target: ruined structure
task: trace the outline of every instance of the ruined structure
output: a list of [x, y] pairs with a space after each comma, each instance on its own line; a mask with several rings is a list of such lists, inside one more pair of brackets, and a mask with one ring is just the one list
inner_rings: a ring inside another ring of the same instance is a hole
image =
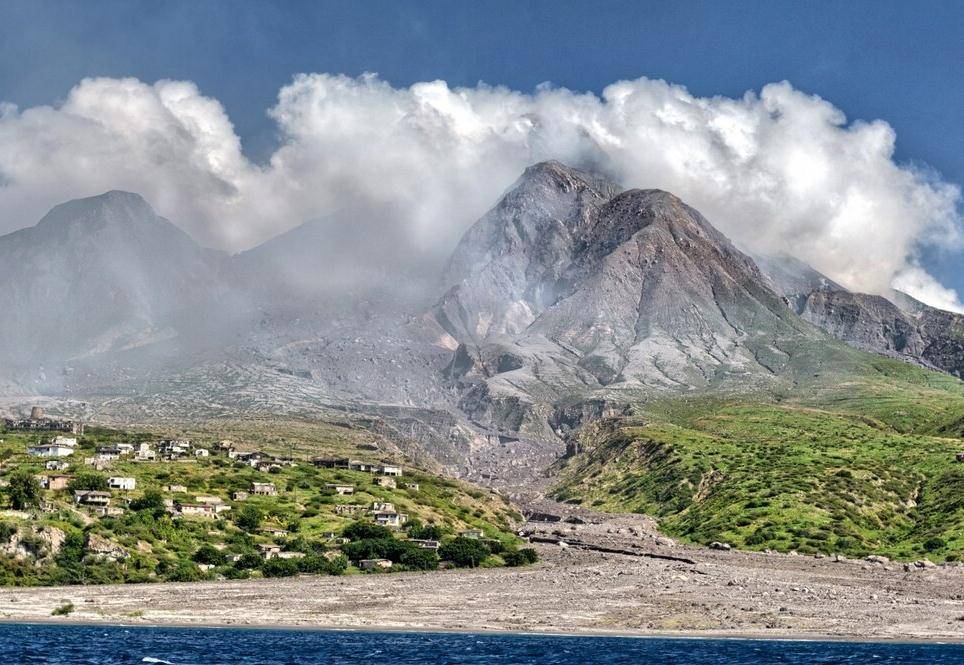
[[77, 421], [53, 419], [46, 416], [42, 407], [34, 406], [31, 410], [30, 418], [4, 418], [5, 429], [9, 431], [31, 431], [64, 432], [82, 436], [84, 429], [83, 423]]

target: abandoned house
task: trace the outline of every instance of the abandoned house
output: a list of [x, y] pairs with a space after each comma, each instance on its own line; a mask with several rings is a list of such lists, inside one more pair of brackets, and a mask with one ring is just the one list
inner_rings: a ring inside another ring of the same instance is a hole
[[251, 493], [256, 495], [269, 496], [277, 496], [277, 491], [276, 487], [273, 483], [253, 482], [251, 488]]
[[133, 491], [136, 486], [136, 480], [132, 477], [108, 477], [108, 485], [111, 489], [127, 491]]

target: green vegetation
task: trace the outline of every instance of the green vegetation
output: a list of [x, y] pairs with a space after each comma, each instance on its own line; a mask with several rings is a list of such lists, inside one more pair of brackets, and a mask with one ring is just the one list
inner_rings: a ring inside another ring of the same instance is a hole
[[25, 470], [19, 470], [10, 475], [8, 482], [7, 493], [11, 507], [16, 510], [23, 510], [28, 508], [38, 506], [42, 492], [39, 483], [34, 475]]
[[[455, 541], [464, 530], [481, 531], [482, 565], [515, 565], [520, 556], [513, 530], [521, 517], [501, 496], [406, 465], [396, 487], [381, 487], [372, 473], [339, 468], [318, 468], [305, 458], [291, 458], [255, 468], [215, 451], [213, 439], [194, 440], [194, 445], [211, 451], [208, 457], [189, 455], [180, 460], [136, 461], [130, 456], [108, 462], [109, 468], [98, 470], [84, 464], [84, 459], [93, 457], [98, 446], [120, 443], [155, 442], [159, 437], [147, 433], [88, 428], [65, 471], [45, 471], [46, 460], [25, 455], [26, 448], [42, 437], [36, 433], [5, 432], [0, 443], [4, 508], [16, 510], [0, 516], [0, 585], [51, 585], [280, 577], [305, 573], [333, 575], [358, 573], [360, 560], [374, 558], [392, 560], [391, 570], [431, 570], [458, 562], [441, 560], [431, 544], [412, 541]], [[134, 477], [137, 487], [132, 491], [110, 490], [110, 507], [86, 507], [74, 501], [75, 490], [106, 490], [108, 476]], [[390, 528], [369, 522], [373, 503], [389, 504], [408, 519], [400, 528]], [[72, 477], [66, 489], [41, 490], [36, 478], [65, 473]], [[218, 513], [192, 514], [178, 508], [214, 501], [223, 505]], [[273, 483], [277, 493], [262, 495], [251, 493], [254, 483]], [[360, 436], [353, 431], [352, 438], [339, 438], [334, 448], [341, 452]], [[372, 461], [370, 448], [358, 448], [351, 456]], [[275, 444], [274, 450], [286, 455], [301, 448]], [[333, 485], [353, 488], [350, 494], [340, 495]]]
[[72, 603], [68, 602], [54, 609], [51, 613], [52, 616], [67, 616], [74, 612], [75, 607]]
[[744, 549], [830, 553], [863, 556], [874, 553], [905, 560], [927, 556], [938, 561], [964, 558], [964, 463], [956, 462], [956, 455], [963, 452], [964, 390], [958, 380], [885, 359], [873, 359], [874, 370], [860, 378], [769, 399], [680, 398], [641, 406], [633, 416], [584, 430], [584, 453], [560, 464], [555, 496], [603, 510], [644, 512], [659, 517], [665, 533], [696, 543], [723, 541]]

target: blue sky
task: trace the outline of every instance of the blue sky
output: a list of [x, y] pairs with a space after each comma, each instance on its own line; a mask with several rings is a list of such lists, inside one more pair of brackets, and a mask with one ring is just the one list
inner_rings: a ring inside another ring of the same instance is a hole
[[[479, 2], [282, 2], [6, 2], [0, 4], [0, 99], [25, 107], [57, 102], [84, 76], [134, 76], [149, 83], [162, 78], [190, 80], [224, 105], [250, 159], [263, 160], [277, 147], [276, 125], [265, 113], [296, 72], [362, 73], [370, 70], [396, 86], [442, 78], [453, 86], [489, 82], [528, 92], [544, 80], [576, 90], [599, 91], [612, 81], [646, 76], [684, 85], [697, 96], [734, 96], [786, 78], [798, 89], [825, 97], [852, 118], [883, 119], [897, 131], [897, 160], [920, 162], [938, 170], [949, 183], [964, 184], [964, 75], [964, 2], [850, 2], [846, 3], [718, 2]], [[945, 284], [964, 294], [962, 253], [928, 251], [923, 263]]]

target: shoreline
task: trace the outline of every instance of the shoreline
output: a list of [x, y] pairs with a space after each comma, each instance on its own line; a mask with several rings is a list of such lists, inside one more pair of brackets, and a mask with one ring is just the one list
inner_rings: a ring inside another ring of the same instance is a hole
[[150, 622], [99, 621], [90, 619], [74, 620], [67, 618], [41, 618], [21, 620], [0, 618], [0, 626], [32, 626], [101, 627], [147, 630], [168, 629], [225, 630], [254, 631], [400, 634], [501, 636], [659, 640], [688, 640], [774, 642], [799, 642], [908, 645], [964, 645], [964, 637], [891, 637], [806, 633], [783, 633], [771, 635], [736, 631], [655, 631], [643, 632], [599, 629], [526, 631], [505, 629], [476, 629], [472, 630], [440, 627], [407, 627], [371, 625], [345, 626], [310, 625], [276, 623], [272, 624], [247, 624], [167, 621], [154, 623]]
[[[305, 575], [281, 578], [125, 585], [0, 588], [0, 625], [17, 624], [244, 630], [415, 633], [654, 639], [697, 639], [914, 644], [964, 644], [964, 567], [905, 568], [902, 563], [782, 554], [715, 550], [679, 544], [658, 533], [652, 520], [640, 515], [587, 515], [584, 524], [528, 523], [541, 562], [522, 568], [485, 568], [338, 576]], [[51, 613], [69, 602], [74, 610], [66, 617]]]

